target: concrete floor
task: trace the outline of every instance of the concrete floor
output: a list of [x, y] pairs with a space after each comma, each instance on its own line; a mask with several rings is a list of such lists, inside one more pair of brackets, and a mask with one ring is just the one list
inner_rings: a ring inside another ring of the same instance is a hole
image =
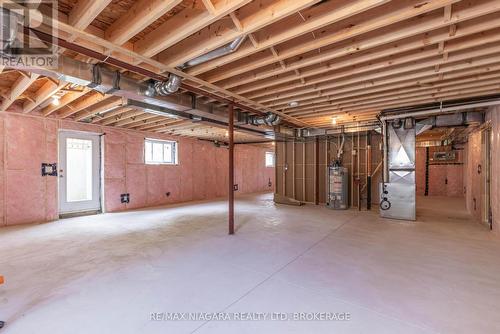
[[[485, 228], [472, 222], [464, 210], [461, 199], [419, 198], [419, 222], [413, 223], [383, 220], [375, 212], [341, 211], [333, 212], [323, 207], [307, 206], [303, 207], [275, 206], [269, 194], [240, 197], [237, 204], [237, 235], [226, 235], [226, 204], [222, 201], [175, 206], [130, 212], [69, 219], [47, 224], [0, 229], [0, 272], [7, 280], [0, 288], [0, 319], [8, 322], [2, 333], [334, 333], [500, 333], [500, 240]], [[349, 312], [351, 321], [150, 321], [151, 312]]]

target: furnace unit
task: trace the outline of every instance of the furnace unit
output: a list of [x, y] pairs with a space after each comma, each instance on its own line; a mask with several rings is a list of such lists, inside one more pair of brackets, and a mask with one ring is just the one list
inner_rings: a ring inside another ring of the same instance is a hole
[[348, 170], [346, 167], [336, 166], [329, 166], [327, 169], [327, 194], [326, 203], [329, 208], [339, 210], [348, 208]]

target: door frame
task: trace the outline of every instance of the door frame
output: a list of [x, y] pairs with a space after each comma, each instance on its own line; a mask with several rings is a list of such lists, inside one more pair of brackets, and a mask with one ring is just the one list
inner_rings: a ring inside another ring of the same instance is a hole
[[[57, 138], [57, 157], [58, 165], [57, 200], [59, 218], [65, 218], [75, 216], [103, 213], [104, 212], [104, 181], [103, 183], [104, 159], [103, 151], [104, 137], [105, 133], [67, 129], [58, 129]], [[61, 152], [62, 144], [60, 140], [62, 133], [74, 134], [78, 137], [78, 134], [83, 135], [89, 135], [98, 137], [97, 141], [99, 145], [97, 150], [98, 164], [98, 197], [99, 208], [97, 209], [86, 210], [70, 212], [61, 212], [61, 186], [62, 178], [59, 173], [61, 172]]]

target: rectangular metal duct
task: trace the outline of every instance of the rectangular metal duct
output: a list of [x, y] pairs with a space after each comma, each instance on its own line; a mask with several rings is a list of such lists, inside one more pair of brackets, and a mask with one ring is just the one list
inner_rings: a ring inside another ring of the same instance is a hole
[[[159, 115], [164, 114], [169, 117], [173, 114], [182, 118], [199, 120], [201, 116], [203, 121], [219, 127], [226, 127], [228, 119], [227, 109], [207, 104], [198, 104], [194, 95], [184, 94], [174, 94], [167, 96], [160, 96], [148, 97], [144, 93], [148, 88], [147, 84], [121, 74], [117, 71], [112, 71], [103, 67], [81, 62], [61, 55], [58, 61], [58, 68], [52, 69], [24, 66], [15, 67], [17, 69], [38, 74], [58, 80], [90, 88], [101, 93], [122, 97], [127, 100], [127, 104], [143, 108], [144, 111]], [[255, 135], [266, 135], [269, 129], [248, 124], [239, 124], [237, 128], [241, 131], [246, 131]]]
[[381, 184], [381, 205], [380, 216], [387, 218], [410, 220], [415, 220], [416, 216], [415, 153], [416, 131], [415, 127], [409, 129], [404, 127], [402, 122], [389, 122], [384, 140], [387, 151], [386, 157], [384, 163], [386, 166], [388, 174], [388, 182]]

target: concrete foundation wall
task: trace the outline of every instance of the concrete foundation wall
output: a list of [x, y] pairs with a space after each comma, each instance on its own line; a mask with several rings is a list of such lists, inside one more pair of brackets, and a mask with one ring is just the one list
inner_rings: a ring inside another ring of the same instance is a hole
[[[58, 178], [49, 176], [41, 177], [41, 162], [53, 163], [58, 161], [58, 129], [68, 129], [100, 133], [104, 133], [104, 205], [106, 211], [114, 211], [195, 200], [210, 199], [227, 196], [227, 168], [228, 150], [224, 148], [216, 148], [212, 143], [179, 137], [132, 131], [94, 125], [7, 113], [1, 113], [0, 121], [0, 225], [10, 225], [54, 220], [58, 218]], [[247, 145], [235, 145], [235, 181], [238, 185], [238, 193], [250, 193], [274, 189], [274, 168], [265, 168], [265, 152], [270, 150], [262, 147]], [[144, 137], [175, 140], [179, 142], [179, 165], [145, 165], [143, 157]], [[121, 193], [130, 193], [130, 204], [119, 203]], [[272, 186], [268, 185], [270, 179]]]

